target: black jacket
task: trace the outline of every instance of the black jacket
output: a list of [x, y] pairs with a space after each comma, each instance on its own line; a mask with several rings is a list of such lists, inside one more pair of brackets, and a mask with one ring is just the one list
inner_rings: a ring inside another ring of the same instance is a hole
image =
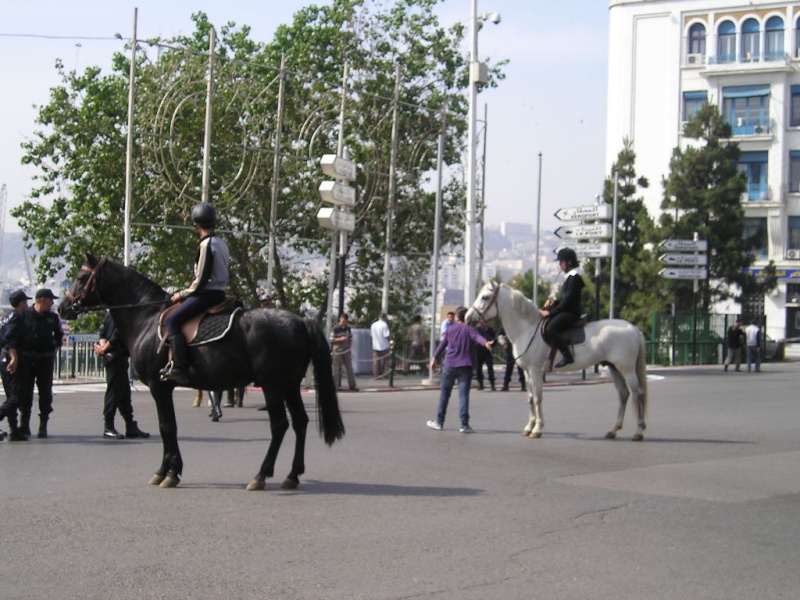
[[561, 297], [553, 303], [548, 310], [551, 316], [554, 316], [561, 313], [568, 313], [579, 319], [582, 313], [582, 305], [581, 301], [582, 291], [585, 286], [584, 282], [581, 276], [577, 272], [567, 276], [561, 290]]

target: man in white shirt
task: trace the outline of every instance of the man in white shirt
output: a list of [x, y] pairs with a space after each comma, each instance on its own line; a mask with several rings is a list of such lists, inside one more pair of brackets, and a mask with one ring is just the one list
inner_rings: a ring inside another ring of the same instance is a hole
[[746, 364], [748, 373], [751, 371], [751, 364], [755, 363], [755, 372], [760, 372], [761, 357], [760, 354], [760, 329], [755, 323], [751, 323], [745, 328], [745, 332], [747, 349], [747, 360]]
[[381, 313], [378, 320], [372, 323], [370, 330], [373, 353], [373, 375], [377, 377], [385, 373], [387, 369], [388, 363], [387, 358], [390, 352], [391, 346], [391, 336], [386, 313]]

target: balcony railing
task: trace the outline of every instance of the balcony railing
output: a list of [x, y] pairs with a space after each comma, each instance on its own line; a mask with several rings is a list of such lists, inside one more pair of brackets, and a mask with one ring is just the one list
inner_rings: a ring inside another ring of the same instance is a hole
[[756, 117], [750, 118], [740, 117], [729, 123], [731, 126], [733, 136], [754, 136], [773, 135], [774, 125], [773, 120], [767, 117]]

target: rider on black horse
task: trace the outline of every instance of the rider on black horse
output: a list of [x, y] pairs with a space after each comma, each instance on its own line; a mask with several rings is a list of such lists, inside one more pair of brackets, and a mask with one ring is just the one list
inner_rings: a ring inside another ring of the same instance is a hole
[[181, 302], [180, 306], [165, 319], [173, 360], [161, 372], [162, 379], [174, 380], [178, 385], [188, 386], [187, 343], [181, 329], [184, 323], [208, 308], [221, 303], [225, 300], [228, 277], [229, 250], [224, 240], [216, 236], [217, 213], [212, 204], [201, 202], [193, 207], [191, 214], [194, 227], [201, 239], [196, 253], [194, 278], [189, 287], [173, 294], [171, 298], [173, 303]]
[[548, 299], [544, 305], [545, 309], [540, 311], [541, 318], [550, 317], [547, 326], [547, 331], [552, 343], [562, 354], [562, 358], [554, 367], [561, 368], [573, 363], [574, 359], [569, 346], [569, 328], [580, 319], [582, 313], [581, 308], [581, 295], [585, 284], [577, 269], [579, 265], [575, 251], [570, 248], [562, 248], [557, 255], [557, 260], [561, 269], [566, 275], [561, 290], [561, 297], [557, 300]]

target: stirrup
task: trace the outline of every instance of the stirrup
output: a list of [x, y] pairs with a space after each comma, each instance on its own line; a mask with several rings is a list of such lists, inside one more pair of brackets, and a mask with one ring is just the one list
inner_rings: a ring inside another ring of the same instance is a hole
[[171, 378], [174, 366], [174, 361], [169, 361], [159, 372], [161, 382], [162, 381], [169, 381]]

